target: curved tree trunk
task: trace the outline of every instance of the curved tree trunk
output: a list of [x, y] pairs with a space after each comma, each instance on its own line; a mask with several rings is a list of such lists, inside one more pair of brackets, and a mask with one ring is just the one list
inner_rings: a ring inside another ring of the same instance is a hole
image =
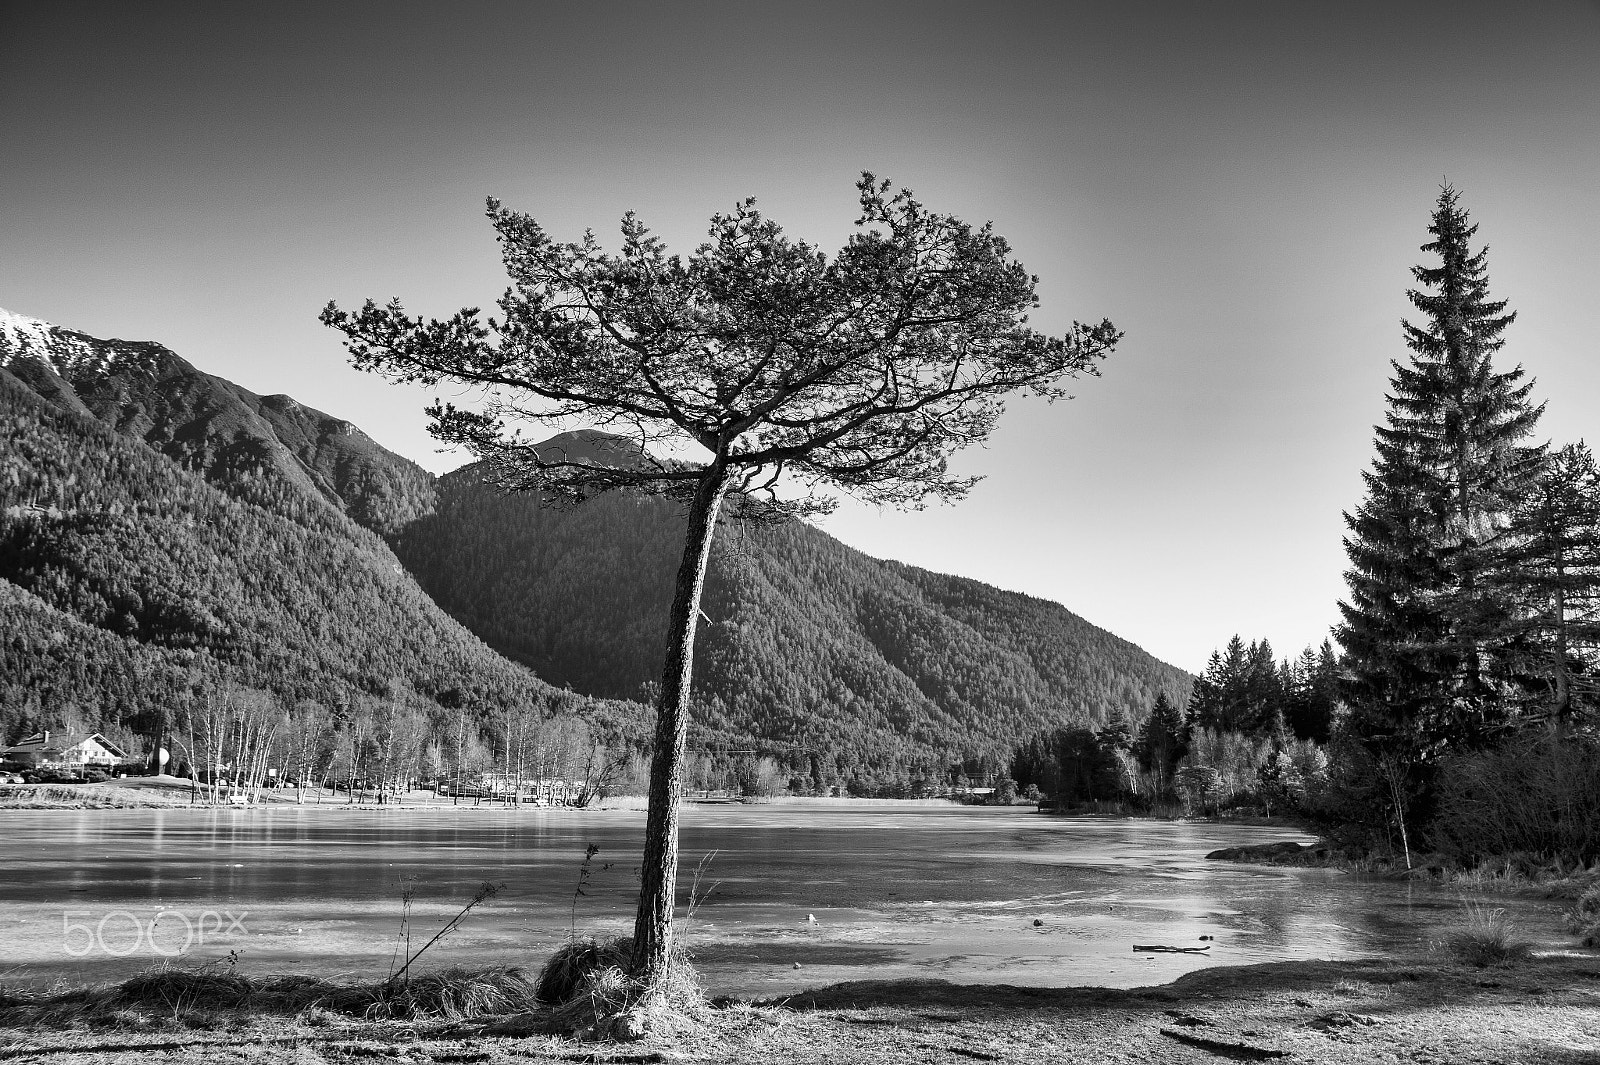
[[652, 759], [641, 885], [630, 963], [631, 974], [653, 985], [665, 972], [670, 952], [678, 859], [678, 827], [693, 659], [693, 646], [701, 597], [718, 511], [728, 483], [721, 460], [714, 462], [699, 485], [689, 510], [685, 547], [678, 575], [667, 630], [667, 645]]

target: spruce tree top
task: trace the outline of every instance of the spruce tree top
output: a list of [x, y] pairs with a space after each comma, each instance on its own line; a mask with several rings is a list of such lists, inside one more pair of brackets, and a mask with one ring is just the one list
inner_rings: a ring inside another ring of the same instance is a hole
[[1544, 408], [1532, 405], [1521, 367], [1498, 373], [1492, 362], [1515, 315], [1488, 292], [1487, 249], [1472, 250], [1475, 231], [1454, 187], [1444, 185], [1436, 202], [1424, 251], [1438, 257], [1438, 265], [1415, 266], [1409, 298], [1423, 318], [1402, 323], [1410, 360], [1394, 362], [1385, 424], [1376, 427], [1376, 458], [1365, 479], [1367, 497], [1353, 516], [1346, 513], [1349, 599], [1341, 603], [1344, 693], [1364, 737], [1402, 744], [1424, 756], [1447, 744], [1487, 734], [1517, 682], [1515, 657], [1508, 648], [1516, 632], [1503, 597], [1497, 594], [1515, 536], [1511, 517], [1537, 482], [1545, 448], [1527, 443]]
[[1413, 277], [1425, 288], [1408, 290], [1408, 298], [1426, 317], [1422, 325], [1402, 321], [1406, 344], [1414, 354], [1409, 366], [1395, 361], [1387, 425], [1377, 427], [1379, 460], [1367, 483], [1401, 472], [1417, 479], [1410, 484], [1427, 498], [1440, 533], [1454, 543], [1489, 540], [1539, 473], [1544, 448], [1523, 446], [1544, 409], [1527, 401], [1534, 382], [1522, 383], [1522, 367], [1496, 373], [1491, 360], [1504, 344], [1503, 332], [1516, 319], [1505, 301], [1488, 298], [1487, 246], [1474, 253], [1469, 243], [1478, 230], [1459, 201], [1459, 191], [1447, 184], [1441, 189], [1428, 231], [1435, 237], [1421, 249], [1440, 257], [1438, 266], [1414, 266]]

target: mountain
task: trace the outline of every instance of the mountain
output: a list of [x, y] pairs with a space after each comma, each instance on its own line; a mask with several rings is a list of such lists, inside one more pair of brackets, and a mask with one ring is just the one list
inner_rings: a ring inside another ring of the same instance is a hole
[[[286, 701], [313, 699], [334, 707], [403, 679], [439, 711], [460, 706], [484, 722], [513, 705], [545, 714], [569, 711], [582, 702], [499, 655], [440, 609], [413, 581], [381, 537], [354, 520], [363, 516], [380, 528], [432, 497], [432, 478], [354, 433], [330, 430], [328, 416], [263, 399], [197, 371], [158, 345], [104, 342], [7, 316], [0, 332], [0, 620], [0, 730], [10, 734], [41, 715], [80, 713], [95, 724], [138, 732], [230, 684], [269, 689]], [[611, 707], [605, 712], [618, 721], [638, 717], [640, 708]]]
[[[952, 761], [996, 756], [1043, 727], [1098, 723], [1116, 708], [1138, 722], [1161, 690], [1183, 705], [1192, 678], [1051, 602], [868, 556], [805, 523], [742, 527], [723, 524], [714, 546], [697, 640], [697, 721], [730, 741], [776, 751], [805, 751], [833, 765], [812, 767], [830, 779], [862, 771], [936, 770]], [[416, 520], [391, 541], [398, 556], [435, 600], [495, 648], [557, 684], [609, 699], [639, 697], [659, 676], [667, 609], [684, 536], [681, 511], [655, 498], [610, 493], [571, 508], [547, 507], [532, 495], [500, 495], [470, 466], [439, 479], [437, 512]], [[626, 453], [626, 444], [592, 435], [577, 443], [595, 454]]]
[[227, 489], [266, 473], [312, 498], [318, 498], [379, 533], [393, 533], [433, 508], [433, 476], [375, 443], [352, 423], [303, 406], [287, 395], [260, 396], [227, 380], [203, 373], [161, 344], [101, 339], [0, 310], [0, 364], [58, 410], [91, 415], [124, 437], [134, 438]]
[[[223, 679], [331, 703], [402, 678], [441, 707], [467, 706], [485, 723], [513, 703], [549, 713], [582, 705], [616, 737], [637, 736], [646, 698], [659, 675], [667, 607], [683, 541], [683, 515], [663, 499], [612, 491], [565, 510], [487, 487], [473, 466], [436, 479], [341, 420], [280, 396], [261, 396], [197, 369], [162, 345], [101, 339], [0, 311], [0, 611], [14, 636], [0, 650], [0, 712], [20, 721], [18, 706], [75, 702], [132, 720], [184, 702], [198, 685]], [[1013, 743], [1049, 726], [1096, 723], [1117, 708], [1139, 721], [1160, 691], [1182, 704], [1192, 678], [1051, 602], [867, 556], [804, 524], [723, 527], [712, 556], [697, 656], [696, 745], [762, 751], [819, 783], [943, 774], [954, 761], [998, 766]], [[628, 442], [582, 430], [549, 440], [575, 458], [620, 464], [638, 460]]]

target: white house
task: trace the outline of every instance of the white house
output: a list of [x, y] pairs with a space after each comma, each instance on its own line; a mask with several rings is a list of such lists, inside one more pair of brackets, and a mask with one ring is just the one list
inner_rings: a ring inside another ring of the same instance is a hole
[[128, 754], [98, 733], [89, 734], [53, 733], [47, 730], [25, 738], [15, 745], [0, 749], [0, 758], [26, 766], [80, 770], [90, 767], [109, 769], [128, 760]]

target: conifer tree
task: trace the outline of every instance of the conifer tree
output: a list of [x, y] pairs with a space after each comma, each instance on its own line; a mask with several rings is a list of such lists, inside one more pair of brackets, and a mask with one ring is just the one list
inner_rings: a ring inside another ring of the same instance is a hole
[[1521, 535], [1510, 556], [1513, 566], [1506, 576], [1514, 582], [1506, 593], [1521, 597], [1521, 619], [1527, 634], [1532, 673], [1543, 682], [1534, 704], [1563, 722], [1578, 710], [1593, 706], [1597, 692], [1597, 654], [1600, 650], [1600, 469], [1587, 446], [1580, 441], [1553, 454], [1539, 483], [1523, 502], [1515, 521]]
[[1338, 673], [1337, 658], [1329, 642], [1325, 640], [1319, 652], [1308, 646], [1292, 664], [1286, 664], [1288, 675], [1284, 682], [1284, 723], [1299, 738], [1325, 743], [1329, 740], [1338, 694]]
[[1270, 642], [1264, 639], [1246, 645], [1236, 633], [1229, 641], [1224, 652], [1213, 652], [1205, 671], [1193, 687], [1187, 715], [1194, 726], [1219, 732], [1254, 736], [1273, 728], [1284, 716], [1285, 689], [1279, 677]]
[[1138, 742], [1140, 759], [1145, 768], [1157, 772], [1160, 790], [1163, 795], [1170, 793], [1173, 785], [1173, 771], [1180, 759], [1187, 753], [1189, 729], [1182, 713], [1163, 692], [1158, 694], [1149, 716], [1144, 723]]
[[1237, 731], [1242, 734], [1258, 736], [1265, 732], [1278, 732], [1283, 728], [1285, 691], [1279, 676], [1274, 654], [1269, 641], [1264, 638], [1251, 644], [1247, 652], [1242, 698], [1237, 716]]
[[1437, 199], [1424, 251], [1439, 256], [1439, 265], [1413, 268], [1418, 287], [1407, 294], [1423, 317], [1420, 324], [1403, 323], [1410, 361], [1394, 362], [1385, 424], [1376, 427], [1376, 460], [1364, 476], [1368, 496], [1354, 515], [1346, 513], [1349, 599], [1341, 603], [1344, 688], [1355, 732], [1374, 748], [1415, 767], [1430, 761], [1444, 746], [1479, 742], [1503, 717], [1515, 684], [1515, 655], [1507, 653], [1517, 631], [1502, 588], [1512, 542], [1510, 515], [1535, 484], [1544, 450], [1527, 442], [1543, 409], [1530, 403], [1521, 367], [1499, 373], [1492, 362], [1515, 315], [1488, 294], [1487, 249], [1471, 250], [1475, 230], [1454, 188], [1445, 185]]
[[1196, 721], [1196, 725], [1211, 728], [1220, 732], [1242, 732], [1243, 719], [1247, 714], [1249, 671], [1252, 649], [1246, 647], [1239, 635], [1234, 634], [1223, 651], [1223, 667], [1217, 708], [1212, 721]]
[[1128, 751], [1133, 743], [1133, 729], [1123, 708], [1118, 704], [1108, 713], [1104, 724], [1097, 733], [1097, 739], [1101, 746], [1108, 751]]
[[1209, 659], [1206, 668], [1193, 684], [1187, 711], [1188, 719], [1203, 727], [1214, 727], [1215, 719], [1220, 712], [1227, 675], [1227, 669], [1219, 651], [1214, 650]]

